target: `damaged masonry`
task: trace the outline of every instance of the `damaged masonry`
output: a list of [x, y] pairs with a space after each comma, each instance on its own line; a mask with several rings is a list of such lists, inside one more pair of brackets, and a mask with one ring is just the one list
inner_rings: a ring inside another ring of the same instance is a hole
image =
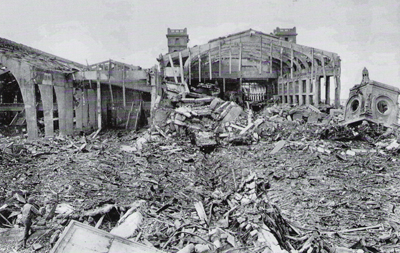
[[400, 150], [398, 126], [398, 88], [371, 80], [367, 69], [363, 69], [361, 82], [353, 87], [344, 106], [340, 107], [340, 59], [337, 54], [296, 44], [296, 28], [288, 29], [277, 28], [270, 35], [251, 30], [214, 39], [203, 45], [187, 48], [188, 36], [186, 29], [168, 29], [167, 37], [169, 52], [158, 57], [159, 67], [146, 69], [111, 60], [91, 65], [82, 65], [1, 38], [1, 111], [4, 134], [0, 140], [0, 162], [3, 176], [0, 181], [0, 251], [9, 252], [187, 252], [397, 252], [400, 232], [397, 186], [400, 182], [397, 170]]

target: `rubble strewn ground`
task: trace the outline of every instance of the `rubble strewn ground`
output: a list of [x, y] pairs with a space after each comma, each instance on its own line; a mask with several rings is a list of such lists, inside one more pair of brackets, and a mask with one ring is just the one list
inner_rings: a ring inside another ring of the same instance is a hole
[[[137, 217], [132, 221], [137, 227], [124, 237], [167, 252], [328, 252], [354, 252], [358, 248], [366, 252], [395, 252], [398, 248], [400, 228], [399, 190], [400, 176], [398, 171], [400, 147], [397, 143], [397, 130], [391, 131], [371, 123], [365, 123], [355, 127], [337, 125], [340, 118], [332, 117], [327, 108], [278, 106], [267, 107], [255, 113], [247, 105], [243, 108], [232, 102], [201, 100], [187, 100], [178, 106], [164, 106], [154, 129], [144, 129], [139, 132], [112, 130], [101, 132], [96, 136], [60, 137], [50, 140], [28, 141], [20, 136], [0, 138], [1, 165], [0, 192], [0, 241], [0, 252], [31, 252], [33, 246], [39, 252], [48, 252], [62, 231], [72, 219], [97, 227], [108, 232], [123, 224], [122, 216], [128, 212]], [[33, 227], [36, 232], [27, 241], [28, 248], [23, 250], [18, 236], [1, 236], [12, 230], [18, 235], [21, 231], [18, 217], [25, 201], [32, 196], [38, 208], [46, 207], [46, 215], [36, 218]]]

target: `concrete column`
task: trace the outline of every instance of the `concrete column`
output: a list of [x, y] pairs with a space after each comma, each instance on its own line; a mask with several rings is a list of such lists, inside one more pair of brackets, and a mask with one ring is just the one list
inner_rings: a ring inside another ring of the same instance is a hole
[[89, 125], [92, 129], [93, 128], [96, 126], [97, 120], [97, 116], [96, 118], [97, 112], [97, 108], [96, 103], [97, 99], [96, 91], [95, 91], [92, 89], [88, 89], [87, 91], [88, 99], [88, 103], [89, 121]]
[[77, 89], [75, 95], [75, 99], [77, 102], [77, 104], [75, 108], [76, 129], [80, 131], [82, 131], [83, 127], [83, 92], [81, 89]]
[[88, 97], [88, 93], [86, 89], [83, 89], [82, 94], [82, 127], [83, 129], [87, 129], [89, 125], [89, 114]]
[[73, 93], [73, 85], [71, 81], [70, 81], [66, 83], [65, 92], [65, 106], [66, 112], [65, 116], [66, 124], [66, 131], [67, 135], [72, 135], [74, 130], [74, 112]]
[[314, 96], [314, 105], [317, 106], [318, 106], [318, 105], [320, 101], [320, 76], [316, 76], [315, 79]]
[[340, 76], [338, 75], [334, 77], [335, 79], [335, 107], [338, 108], [340, 107], [340, 97], [341, 87]]
[[23, 78], [19, 78], [18, 82], [20, 87], [24, 103], [26, 121], [27, 123], [27, 127], [28, 139], [32, 140], [38, 138], [37, 112], [36, 108], [36, 104], [35, 87], [34, 83], [30, 82]]
[[326, 87], [325, 94], [325, 98], [326, 104], [330, 105], [330, 78], [331, 77], [327, 76], [325, 78], [325, 89]]
[[298, 91], [299, 99], [299, 105], [303, 105], [304, 104], [303, 97], [303, 80], [301, 79], [298, 80], [298, 84], [299, 92]]
[[66, 104], [65, 87], [55, 85], [54, 88], [56, 96], [57, 101], [59, 129], [60, 135], [67, 135], [66, 124], [66, 110], [65, 106]]
[[51, 85], [43, 84], [39, 84], [39, 90], [40, 90], [43, 107], [44, 120], [45, 130], [45, 137], [48, 138], [53, 138], [54, 136], [54, 128], [53, 113], [54, 109], [53, 102], [53, 86]]

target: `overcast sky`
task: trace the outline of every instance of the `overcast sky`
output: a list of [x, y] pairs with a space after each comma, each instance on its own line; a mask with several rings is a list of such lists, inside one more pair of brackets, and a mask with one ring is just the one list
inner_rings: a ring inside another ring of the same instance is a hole
[[364, 67], [368, 68], [371, 79], [395, 86], [400, 87], [400, 1], [396, 0], [242, 0], [94, 0], [13, 0], [2, 2], [0, 19], [1, 25], [0, 36], [83, 64], [90, 64], [111, 59], [148, 68], [154, 66], [159, 55], [167, 52], [167, 41], [165, 36], [168, 28], [187, 28], [190, 40], [189, 46], [204, 44], [212, 39], [252, 28], [265, 33], [271, 33], [276, 27], [289, 28], [296, 26], [298, 35], [296, 43], [340, 54], [342, 61], [342, 97], [347, 97], [349, 88], [361, 81], [361, 72]]

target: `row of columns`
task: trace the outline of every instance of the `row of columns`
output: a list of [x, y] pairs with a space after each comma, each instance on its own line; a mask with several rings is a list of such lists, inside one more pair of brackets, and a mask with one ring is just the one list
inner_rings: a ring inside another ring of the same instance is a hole
[[[60, 135], [71, 135], [75, 130], [79, 131], [96, 127], [97, 121], [96, 115], [97, 107], [96, 103], [97, 99], [96, 91], [92, 89], [77, 89], [74, 96], [74, 90], [71, 82], [64, 83], [65, 86], [60, 86], [44, 82], [44, 83], [38, 85], [43, 106], [43, 111], [45, 130], [45, 137], [54, 138], [54, 118], [53, 89], [56, 94], [59, 130]], [[20, 80], [20, 88], [23, 95], [27, 125], [28, 137], [30, 139], [34, 139], [38, 137], [37, 115], [36, 105], [35, 86], [36, 85], [32, 84], [29, 85]], [[77, 124], [74, 127], [74, 118]]]
[[[305, 79], [300, 79], [293, 81], [289, 82], [289, 81], [284, 82], [280, 81], [281, 88], [278, 95], [282, 98], [282, 103], [296, 103], [300, 105], [313, 103], [317, 105], [321, 102], [321, 78], [324, 76], [315, 76], [317, 77], [313, 80], [309, 78]], [[331, 87], [330, 80], [329, 76], [325, 76], [325, 103], [330, 105], [331, 101], [330, 95], [331, 91]], [[335, 93], [335, 105], [337, 108], [340, 104], [340, 85], [338, 77], [332, 76], [336, 82]], [[306, 93], [303, 92], [303, 81], [306, 81]], [[298, 91], [295, 90], [296, 82], [298, 83]], [[312, 95], [312, 101], [310, 100]], [[298, 100], [296, 99], [298, 95]]]

